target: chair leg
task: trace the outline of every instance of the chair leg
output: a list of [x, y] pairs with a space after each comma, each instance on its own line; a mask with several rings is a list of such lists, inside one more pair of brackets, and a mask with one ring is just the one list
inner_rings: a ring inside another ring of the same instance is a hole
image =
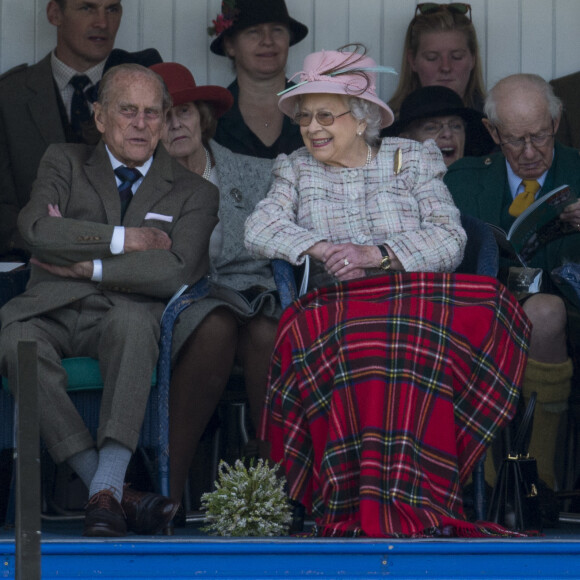
[[478, 521], [482, 521], [486, 519], [487, 506], [486, 495], [485, 468], [485, 453], [484, 455], [475, 467], [472, 474], [473, 488], [473, 496], [475, 516]]
[[15, 527], [15, 510], [16, 502], [15, 498], [16, 488], [16, 462], [14, 459], [12, 466], [11, 478], [6, 511], [5, 521], [5, 525], [9, 527]]
[[[213, 482], [217, 481], [220, 456], [220, 452], [222, 433], [222, 428], [220, 424], [216, 427], [212, 442], [211, 463], [210, 467], [211, 477], [211, 481]], [[213, 492], [213, 486], [212, 489]]]
[[246, 422], [247, 406], [245, 401], [241, 401], [233, 404], [233, 405], [237, 411], [238, 424], [238, 428], [241, 436], [242, 448], [243, 450], [249, 442], [249, 436], [247, 431]]

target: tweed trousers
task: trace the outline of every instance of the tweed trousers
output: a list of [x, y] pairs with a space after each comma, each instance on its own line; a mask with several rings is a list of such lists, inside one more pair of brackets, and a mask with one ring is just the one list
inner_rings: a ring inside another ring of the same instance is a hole
[[[95, 446], [100, 449], [105, 439], [112, 439], [135, 451], [149, 395], [152, 374], [158, 359], [159, 319], [163, 307], [160, 303], [158, 313], [155, 305], [133, 301], [129, 298], [120, 301], [117, 294], [114, 304], [105, 294], [95, 294], [38, 317], [8, 324], [0, 333], [0, 371], [7, 377], [12, 390], [16, 389], [17, 345], [19, 340], [36, 340], [38, 347], [38, 366], [40, 430], [49, 452], [56, 462], [62, 462], [75, 454]], [[97, 438], [95, 442], [66, 391], [67, 377], [61, 363], [61, 357], [90, 356], [99, 360], [104, 385]]]

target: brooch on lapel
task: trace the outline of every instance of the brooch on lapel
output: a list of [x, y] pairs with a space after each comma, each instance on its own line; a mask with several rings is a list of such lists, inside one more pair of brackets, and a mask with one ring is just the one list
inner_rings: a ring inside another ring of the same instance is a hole
[[394, 164], [393, 169], [396, 176], [400, 173], [402, 166], [402, 152], [401, 148], [397, 148], [397, 149], [394, 156]]
[[230, 194], [237, 203], [241, 202], [243, 197], [242, 193], [239, 189], [235, 188], [234, 188], [230, 190]]

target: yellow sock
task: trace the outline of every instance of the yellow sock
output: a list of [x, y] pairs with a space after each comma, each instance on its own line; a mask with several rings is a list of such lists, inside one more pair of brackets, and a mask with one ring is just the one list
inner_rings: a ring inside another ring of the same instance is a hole
[[554, 461], [556, 449], [558, 427], [562, 416], [568, 407], [568, 398], [570, 394], [573, 367], [571, 358], [564, 362], [555, 364], [539, 362], [533, 359], [528, 359], [522, 387], [522, 392], [526, 404], [532, 392], [537, 392], [537, 398], [534, 416], [533, 429], [529, 450], [531, 456], [536, 458], [538, 467], [539, 476], [549, 487], [554, 488]]

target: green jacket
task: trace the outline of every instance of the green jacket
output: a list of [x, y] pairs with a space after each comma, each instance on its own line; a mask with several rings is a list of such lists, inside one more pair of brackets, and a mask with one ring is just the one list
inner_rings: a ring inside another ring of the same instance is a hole
[[[484, 221], [498, 226], [507, 232], [515, 218], [509, 215], [508, 208], [512, 201], [507, 177], [506, 160], [501, 152], [489, 156], [460, 159], [450, 166], [444, 180], [450, 191], [456, 204], [462, 212], [478, 217]], [[580, 151], [556, 143], [554, 159], [540, 194], [548, 192], [561, 185], [568, 184], [580, 196]], [[571, 234], [551, 242], [537, 252], [530, 261], [529, 266], [545, 269], [546, 273], [568, 261], [580, 262], [580, 231], [579, 234]], [[516, 262], [502, 259], [499, 266], [502, 270], [509, 265], [521, 265]]]

